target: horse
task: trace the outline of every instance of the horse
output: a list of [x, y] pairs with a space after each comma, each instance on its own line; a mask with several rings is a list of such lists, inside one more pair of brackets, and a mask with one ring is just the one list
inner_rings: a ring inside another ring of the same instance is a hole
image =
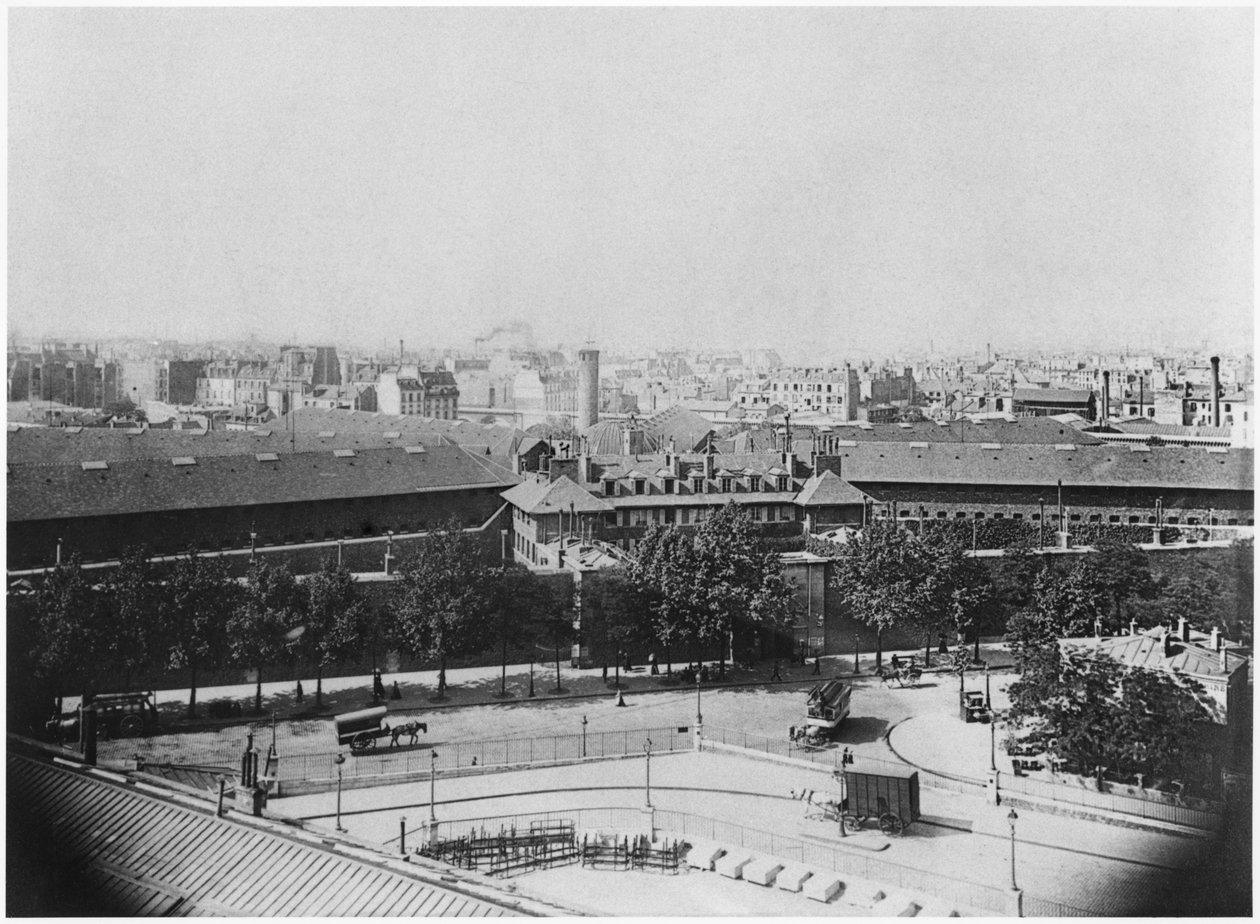
[[390, 747], [394, 747], [399, 744], [399, 740], [402, 735], [408, 735], [410, 739], [408, 745], [414, 745], [418, 743], [418, 734], [421, 732], [427, 733], [427, 724], [415, 721], [399, 725], [391, 728], [391, 742]]

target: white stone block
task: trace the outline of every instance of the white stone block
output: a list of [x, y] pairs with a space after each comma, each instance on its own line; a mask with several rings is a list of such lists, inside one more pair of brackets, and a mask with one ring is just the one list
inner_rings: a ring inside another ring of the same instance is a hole
[[847, 904], [857, 907], [872, 908], [886, 897], [886, 892], [880, 887], [865, 880], [857, 879], [850, 879], [845, 882], [843, 901]]
[[744, 868], [743, 875], [744, 880], [764, 886], [769, 886], [773, 884], [777, 875], [784, 867], [782, 863], [775, 858], [756, 857]]
[[752, 854], [741, 850], [735, 849], [718, 859], [715, 864], [715, 870], [720, 874], [733, 879], [741, 879], [744, 868], [753, 860]]
[[830, 901], [842, 891], [843, 884], [840, 878], [832, 873], [816, 873], [803, 885], [803, 894], [808, 898], [825, 903]]
[[789, 864], [776, 875], [775, 884], [779, 889], [794, 892], [800, 892], [805, 882], [813, 875], [811, 871], [803, 866]]
[[686, 857], [686, 861], [689, 867], [709, 871], [713, 870], [715, 861], [725, 854], [725, 849], [718, 845], [707, 841], [696, 841], [692, 846]]

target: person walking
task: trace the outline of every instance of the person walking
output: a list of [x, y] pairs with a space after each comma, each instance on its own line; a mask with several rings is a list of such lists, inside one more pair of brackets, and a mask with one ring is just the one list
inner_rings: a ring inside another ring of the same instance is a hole
[[378, 700], [384, 699], [386, 694], [381, 673], [379, 669], [375, 669], [373, 679], [373, 696]]
[[659, 675], [659, 670], [657, 664], [655, 652], [649, 652], [648, 661], [651, 675]]
[[812, 675], [816, 676], [820, 675], [821, 671], [820, 666], [820, 656], [815, 653]]
[[778, 659], [773, 662], [773, 670], [771, 678], [771, 682], [777, 682], [782, 680]]

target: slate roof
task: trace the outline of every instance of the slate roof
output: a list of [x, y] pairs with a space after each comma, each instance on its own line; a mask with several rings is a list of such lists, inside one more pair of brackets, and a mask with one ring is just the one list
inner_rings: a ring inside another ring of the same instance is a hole
[[562, 476], [553, 481], [544, 481], [536, 479], [526, 480], [504, 492], [502, 496], [520, 510], [530, 515], [544, 515], [572, 511], [578, 513], [601, 513], [613, 510], [612, 506], [596, 497], [566, 476]]
[[215, 818], [212, 803], [139, 789], [10, 753], [6, 759], [10, 825], [14, 824], [14, 804], [21, 804], [19, 824], [26, 834], [48, 840], [77, 884], [100, 903], [101, 912], [132, 916], [241, 915], [256, 916], [438, 916], [540, 913], [536, 904], [497, 892], [492, 885], [448, 886], [440, 878], [443, 871], [420, 864], [393, 863], [347, 855], [304, 833], [286, 831], [284, 825]]
[[1111, 422], [1110, 426], [1119, 433], [1179, 437], [1203, 437], [1225, 439], [1231, 439], [1231, 428], [1227, 426], [1216, 427], [1210, 426], [1186, 426], [1156, 422], [1139, 419]]
[[1064, 405], [1081, 404], [1087, 403], [1091, 394], [1090, 389], [1073, 389], [1051, 388], [1025, 387], [1017, 386], [1013, 392], [1013, 399], [1018, 402], [1025, 403], [1056, 404]]
[[1254, 490], [1254, 449], [1235, 449], [1214, 453], [1199, 447], [1153, 447], [1149, 453], [1134, 453], [1124, 444], [1078, 445], [1070, 453], [1044, 445], [1004, 445], [1001, 450], [984, 449], [979, 443], [929, 443], [926, 448], [905, 443], [869, 442], [839, 449], [836, 454], [843, 460], [844, 479], [862, 488], [865, 482], [902, 482], [920, 484], [976, 484], [1049, 486], [1061, 478], [1065, 486], [1144, 487], [1167, 489]]
[[[1102, 440], [1052, 417], [1028, 417], [1009, 420], [1003, 417], [985, 417], [983, 424], [966, 418], [942, 424], [931, 420], [886, 424], [872, 424], [870, 429], [861, 428], [856, 421], [850, 424], [836, 424], [825, 430], [820, 428], [819, 434], [839, 439], [866, 442], [904, 442], [919, 441], [942, 442], [996, 442], [1016, 444], [1049, 444], [1070, 442], [1089, 445], [1102, 444]], [[801, 427], [793, 421], [794, 447], [799, 455], [803, 452], [806, 457], [812, 444], [808, 438], [798, 438]]]
[[1162, 630], [1155, 633], [1145, 632], [1137, 634], [1098, 638], [1092, 637], [1061, 639], [1061, 647], [1106, 655], [1130, 667], [1178, 672], [1215, 681], [1223, 681], [1247, 664], [1246, 657], [1229, 654], [1226, 671], [1221, 669], [1219, 653], [1197, 645], [1184, 643], [1175, 639], [1171, 644], [1171, 655], [1165, 657]]
[[868, 496], [830, 470], [824, 470], [821, 475], [814, 475], [807, 480], [795, 499], [796, 504], [803, 506], [862, 505]]
[[173, 466], [174, 453], [155, 458], [134, 458], [109, 461], [105, 470], [83, 470], [80, 464], [48, 464], [10, 463], [7, 481], [8, 518], [9, 522], [158, 511], [303, 502], [479, 488], [499, 488], [519, 482], [519, 477], [491, 459], [456, 446], [432, 445], [421, 453], [409, 453], [401, 446], [385, 449], [358, 449], [353, 457], [337, 458], [333, 450], [278, 452], [276, 461], [258, 461], [255, 453], [284, 447], [255, 442], [247, 454], [213, 455], [191, 451], [180, 454], [196, 459], [196, 464]]
[[664, 448], [673, 440], [677, 450], [681, 452], [693, 451], [702, 448], [708, 435], [714, 431], [713, 424], [701, 415], [681, 405], [675, 405], [655, 415], [644, 422], [644, 429], [655, 438], [655, 445]]

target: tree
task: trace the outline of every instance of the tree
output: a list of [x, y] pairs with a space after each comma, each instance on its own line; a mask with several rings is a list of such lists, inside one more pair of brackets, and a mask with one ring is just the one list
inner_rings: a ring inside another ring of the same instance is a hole
[[541, 606], [535, 613], [533, 627], [537, 636], [554, 650], [556, 673], [556, 693], [562, 693], [560, 669], [561, 649], [571, 643], [576, 636], [574, 625], [575, 597], [573, 584], [566, 579], [543, 582], [540, 588]]
[[548, 602], [543, 585], [535, 575], [522, 566], [508, 565], [487, 572], [487, 585], [490, 591], [491, 629], [500, 649], [501, 679], [500, 697], [507, 697], [506, 676], [509, 648], [520, 648], [532, 644], [532, 627]]
[[413, 658], [439, 661], [439, 673], [436, 699], [445, 698], [447, 659], [483, 648], [487, 633], [485, 615], [489, 602], [488, 573], [482, 562], [481, 548], [476, 541], [463, 533], [456, 521], [451, 521], [421, 540], [416, 552], [404, 562], [398, 582], [394, 585], [395, 635], [402, 648]]
[[1066, 566], [1048, 567], [1039, 573], [1034, 582], [1031, 603], [1008, 621], [1007, 638], [1018, 665], [1022, 665], [1034, 651], [1054, 646], [1060, 638], [1085, 636], [1093, 633], [1096, 625], [1101, 625], [1107, 613], [1108, 595], [1098, 587], [1096, 575], [1079, 559]]
[[305, 631], [301, 637], [301, 645], [316, 668], [315, 707], [322, 708], [322, 671], [327, 666], [357, 653], [363, 646], [367, 622], [366, 605], [356, 589], [354, 578], [350, 570], [326, 558], [319, 570], [308, 577], [304, 584], [306, 598]]
[[35, 616], [37, 645], [31, 656], [37, 671], [51, 682], [55, 693], [60, 696], [70, 675], [89, 670], [99, 653], [97, 628], [99, 624], [93, 617], [96, 601], [82, 570], [80, 555], [74, 553], [48, 573], [35, 590]]
[[1057, 647], [1040, 649], [1028, 658], [1018, 681], [1010, 685], [1011, 720], [1023, 729], [1023, 737], [1045, 747], [1049, 753], [1085, 775], [1108, 770], [1120, 777], [1142, 774], [1148, 778], [1180, 775], [1194, 765], [1196, 725], [1207, 718], [1208, 701], [1202, 688], [1191, 679], [1161, 671], [1125, 667], [1110, 657], [1068, 651], [1061, 654]]
[[190, 693], [187, 712], [189, 718], [196, 718], [197, 677], [199, 668], [216, 666], [227, 651], [227, 626], [238, 588], [229, 576], [223, 559], [190, 554], [175, 561], [168, 580], [168, 600], [166, 636], [169, 641], [170, 665], [177, 669], [186, 667], [190, 669]]
[[956, 542], [931, 543], [921, 541], [918, 556], [923, 575], [921, 610], [919, 622], [927, 637], [925, 663], [930, 665], [930, 647], [933, 633], [943, 632], [947, 627], [957, 634], [960, 648], [969, 630], [975, 629], [975, 653], [979, 655], [979, 625], [994, 599], [992, 582], [987, 568], [973, 557], [966, 554], [962, 545]]
[[285, 565], [274, 565], [260, 559], [251, 565], [228, 624], [233, 661], [239, 665], [256, 668], [255, 713], [261, 714], [264, 665], [273, 664], [294, 646], [297, 636], [291, 632], [304, 620], [303, 590]]
[[123, 553], [118, 566], [107, 575], [103, 588], [105, 606], [103, 610], [104, 622], [100, 629], [102, 654], [114, 665], [123, 671], [125, 689], [131, 689], [133, 674], [152, 667], [161, 647], [160, 590], [146, 550], [139, 546], [129, 546]]
[[719, 677], [725, 677], [726, 642], [730, 641], [733, 649], [736, 627], [778, 627], [789, 623], [793, 614], [793, 591], [791, 582], [783, 578], [781, 560], [759, 537], [747, 511], [731, 502], [706, 519], [694, 537], [694, 615], [698, 617], [695, 632], [700, 639], [719, 642]]
[[1095, 544], [1095, 551], [1084, 556], [1079, 565], [1083, 582], [1112, 603], [1111, 612], [1102, 614], [1102, 626], [1116, 635], [1128, 626], [1124, 607], [1135, 600], [1153, 598], [1156, 588], [1152, 577], [1147, 553], [1136, 545], [1105, 539]]
[[910, 533], [893, 524], [875, 521], [854, 535], [848, 543], [837, 547], [833, 564], [832, 585], [846, 601], [855, 619], [875, 629], [877, 638], [876, 667], [882, 667], [882, 633], [891, 628], [913, 628], [922, 626], [925, 603], [923, 591], [925, 576], [922, 554], [923, 544]]
[[641, 620], [629, 618], [632, 614], [625, 605], [635, 596], [645, 612], [650, 613], [650, 631], [664, 646], [667, 664], [671, 663], [673, 646], [687, 639], [699, 642], [698, 626], [700, 619], [695, 581], [698, 561], [695, 543], [691, 535], [678, 528], [651, 526], [623, 567], [605, 575], [605, 599], [612, 598], [614, 608], [606, 613], [607, 632], [618, 648], [644, 632]]

